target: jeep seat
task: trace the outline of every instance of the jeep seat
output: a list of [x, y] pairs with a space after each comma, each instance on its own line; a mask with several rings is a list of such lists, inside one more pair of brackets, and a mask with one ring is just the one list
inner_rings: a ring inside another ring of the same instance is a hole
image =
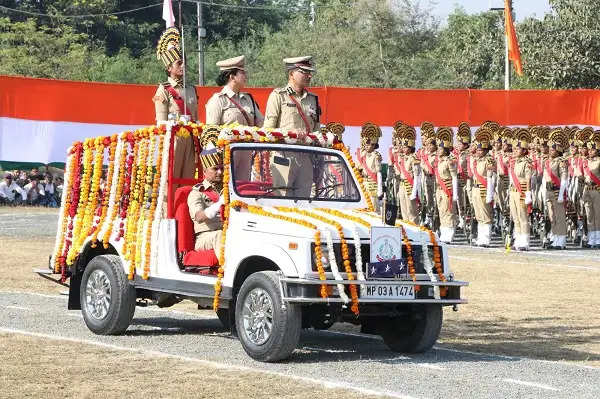
[[194, 272], [204, 274], [216, 274], [219, 263], [214, 250], [195, 250], [194, 229], [193, 222], [190, 217], [187, 199], [192, 187], [190, 186], [185, 186], [177, 189], [175, 193], [175, 199], [174, 203], [176, 224], [177, 224], [177, 251], [180, 257], [183, 257], [183, 266], [186, 271]]

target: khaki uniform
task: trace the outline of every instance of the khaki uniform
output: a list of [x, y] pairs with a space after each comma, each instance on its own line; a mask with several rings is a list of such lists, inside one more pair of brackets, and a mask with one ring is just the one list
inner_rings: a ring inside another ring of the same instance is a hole
[[453, 196], [453, 179], [457, 179], [456, 159], [450, 156], [439, 157], [436, 168], [438, 173], [445, 186], [450, 194], [450, 198], [444, 189], [438, 183], [436, 187], [436, 192], [435, 196], [440, 220], [440, 228], [449, 228], [454, 229], [457, 222], [457, 208]]
[[475, 176], [475, 170], [481, 176], [487, 178], [489, 168], [496, 170], [496, 164], [493, 158], [489, 153], [483, 157], [478, 159], [475, 157], [471, 158], [471, 167], [473, 171], [472, 184], [472, 203], [476, 219], [481, 224], [491, 224], [493, 220], [492, 217], [492, 208], [491, 203], [486, 203], [487, 190], [487, 186], [482, 186], [478, 179]]
[[[218, 257], [222, 246], [221, 239], [222, 235], [223, 223], [219, 217], [200, 223], [195, 220], [195, 216], [197, 212], [205, 209], [214, 203], [204, 191], [212, 190], [216, 192], [216, 189], [209, 181], [205, 180], [200, 184], [196, 184], [190, 192], [187, 200], [190, 216], [194, 222], [195, 244], [195, 250], [201, 250], [214, 249]], [[217, 195], [221, 196], [222, 189]]]
[[[173, 178], [195, 178], [196, 160], [193, 143], [193, 139], [190, 137], [185, 138], [176, 136], [174, 142], [174, 153]], [[156, 118], [157, 122], [168, 121], [168, 114], [174, 114], [178, 117], [183, 114], [183, 110], [180, 110], [172, 95], [167, 91], [166, 87], [172, 86], [182, 98], [184, 94], [183, 85], [170, 77], [169, 76], [168, 81], [159, 85], [153, 99], [155, 104]], [[187, 110], [190, 113], [193, 120], [197, 120], [197, 96], [194, 87], [187, 87], [185, 93], [185, 99]]]
[[468, 149], [457, 153], [457, 157], [456, 161], [458, 184], [458, 207], [459, 205], [462, 213], [466, 212], [467, 203], [467, 199], [470, 203], [470, 194], [467, 190], [467, 186], [469, 179], [468, 169], [469, 167], [468, 163], [470, 161]]
[[[556, 186], [553, 182], [546, 168], [546, 161], [544, 161], [543, 178], [543, 184], [545, 192], [545, 205], [547, 208], [547, 214], [551, 225], [552, 245], [561, 247], [565, 246], [567, 230], [566, 223], [565, 202], [559, 203], [558, 199], [560, 192], [560, 185]], [[562, 181], [567, 180], [568, 174], [567, 165], [564, 158], [558, 157], [549, 160], [552, 173]]]
[[421, 166], [423, 173], [422, 186], [423, 190], [422, 190], [424, 199], [423, 203], [428, 214], [432, 214], [435, 206], [435, 193], [434, 189], [435, 185], [435, 177], [432, 169], [429, 168], [429, 166], [434, 167], [437, 157], [435, 153], [427, 153], [425, 149], [421, 154]]
[[509, 171], [510, 157], [506, 155], [503, 151], [497, 151], [495, 157], [497, 166], [496, 170], [497, 176], [497, 180], [495, 198], [501, 212], [505, 215], [509, 213], [509, 203], [508, 199], [509, 193]]
[[[370, 195], [376, 212], [380, 212], [379, 202], [377, 196], [378, 187], [377, 180], [373, 180], [366, 168], [376, 175], [380, 171], [382, 160], [381, 154], [377, 151], [369, 153], [362, 149], [358, 149], [360, 157], [357, 161], [358, 167], [364, 183], [365, 188]], [[363, 162], [360, 162], [362, 158]]]
[[[583, 191], [583, 199], [585, 210], [587, 216], [588, 230], [588, 244], [593, 245], [600, 245], [600, 187], [585, 173], [585, 187]], [[596, 156], [596, 157], [587, 159], [588, 168], [596, 177], [600, 178], [600, 157]]]
[[[398, 201], [403, 219], [419, 225], [418, 199], [411, 199], [414, 184], [420, 183], [414, 179], [418, 180], [420, 172], [420, 162], [415, 154], [404, 155], [392, 152], [395, 159], [392, 162], [394, 169], [396, 197]], [[402, 158], [404, 161], [404, 167], [412, 179], [413, 183], [412, 186], [406, 178], [400, 167]], [[418, 173], [415, 177], [415, 169], [416, 169]]]
[[[526, 156], [522, 156], [514, 159], [514, 163], [512, 167], [514, 171], [514, 175], [518, 180], [516, 183], [511, 176], [510, 183], [509, 202], [511, 219], [514, 221], [515, 247], [520, 248], [529, 248], [530, 222], [528, 212], [528, 207], [525, 203], [526, 192], [530, 189], [530, 183], [532, 175], [532, 162], [530, 158]], [[520, 192], [516, 184], [520, 186]]]
[[[261, 126], [264, 119], [257, 105], [250, 94], [242, 92], [237, 94], [228, 86], [224, 86], [220, 92], [213, 94], [206, 104], [206, 124], [219, 125], [236, 123], [247, 126]], [[252, 159], [241, 152], [238, 151], [233, 153], [234, 175], [236, 180], [249, 181], [252, 164]], [[247, 120], [243, 113], [233, 102], [234, 101], [244, 109], [249, 120]]]
[[[309, 124], [310, 132], [318, 131], [320, 127], [320, 109], [317, 96], [305, 90], [302, 94], [296, 93], [288, 84], [286, 87], [274, 89], [268, 97], [263, 128], [269, 128], [278, 129], [284, 132], [292, 131], [306, 133], [307, 128], [291, 96], [298, 102], [306, 117]], [[306, 197], [310, 195], [313, 182], [313, 169], [311, 159], [309, 154], [278, 152], [272, 152], [270, 162], [271, 172], [274, 187], [295, 187], [292, 189], [275, 191], [280, 195]]]

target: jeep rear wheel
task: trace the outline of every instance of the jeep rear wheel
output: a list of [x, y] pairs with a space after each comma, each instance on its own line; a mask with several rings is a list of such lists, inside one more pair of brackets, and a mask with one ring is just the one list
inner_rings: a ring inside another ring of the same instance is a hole
[[388, 319], [381, 324], [380, 329], [380, 333], [384, 341], [390, 349], [397, 352], [412, 353], [418, 353], [425, 352], [432, 348], [439, 336], [441, 329], [443, 317], [442, 305], [438, 304], [426, 304], [428, 305], [418, 306], [413, 313], [407, 316]]
[[123, 333], [128, 327], [134, 315], [136, 303], [136, 292], [134, 287], [129, 284], [119, 257], [115, 255], [101, 255], [93, 258], [86, 267], [81, 280], [80, 300], [83, 317], [88, 328], [94, 333], [104, 335], [114, 335]]
[[270, 362], [281, 360], [289, 357], [298, 344], [301, 328], [301, 310], [298, 305], [288, 303], [284, 304], [281, 295], [277, 273], [273, 271], [265, 271], [252, 274], [243, 282], [237, 297], [235, 313], [235, 321], [239, 338], [246, 353], [255, 360]]

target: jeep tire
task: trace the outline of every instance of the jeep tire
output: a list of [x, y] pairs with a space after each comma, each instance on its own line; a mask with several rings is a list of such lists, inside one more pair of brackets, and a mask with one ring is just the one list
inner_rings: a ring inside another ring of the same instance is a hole
[[273, 362], [288, 358], [298, 345], [301, 328], [301, 309], [297, 304], [283, 303], [278, 274], [273, 271], [264, 271], [252, 274], [245, 280], [240, 289], [237, 297], [235, 309], [235, 320], [238, 336], [244, 349], [249, 356], [258, 361]]
[[83, 317], [87, 326], [92, 332], [102, 335], [117, 335], [126, 331], [134, 315], [136, 303], [136, 290], [128, 281], [119, 257], [115, 255], [101, 255], [93, 258], [86, 267], [81, 280], [80, 300]]
[[410, 353], [420, 353], [425, 352], [432, 348], [439, 336], [441, 329], [443, 317], [442, 305], [438, 304], [415, 305], [414, 312], [407, 316], [388, 319], [380, 325], [380, 333], [384, 341], [390, 349], [397, 352]]

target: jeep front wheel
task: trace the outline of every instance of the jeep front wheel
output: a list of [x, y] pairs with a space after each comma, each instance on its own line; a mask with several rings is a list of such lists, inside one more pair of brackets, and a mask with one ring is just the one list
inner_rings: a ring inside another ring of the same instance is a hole
[[412, 353], [420, 353], [425, 352], [432, 348], [439, 336], [441, 329], [443, 317], [442, 305], [438, 304], [427, 304], [422, 306], [416, 306], [414, 310], [410, 315], [403, 317], [395, 317], [384, 321], [380, 327], [380, 333], [385, 343], [392, 350], [397, 352]]
[[136, 292], [134, 287], [129, 284], [119, 257], [115, 255], [101, 255], [93, 258], [86, 267], [81, 280], [80, 300], [83, 317], [88, 328], [96, 334], [107, 335], [121, 334], [127, 329], [134, 315], [136, 303]]
[[239, 338], [246, 353], [255, 360], [270, 362], [281, 360], [289, 357], [298, 344], [301, 328], [301, 310], [298, 305], [283, 302], [277, 273], [272, 271], [265, 271], [252, 274], [243, 282], [237, 297], [235, 312], [235, 321]]

